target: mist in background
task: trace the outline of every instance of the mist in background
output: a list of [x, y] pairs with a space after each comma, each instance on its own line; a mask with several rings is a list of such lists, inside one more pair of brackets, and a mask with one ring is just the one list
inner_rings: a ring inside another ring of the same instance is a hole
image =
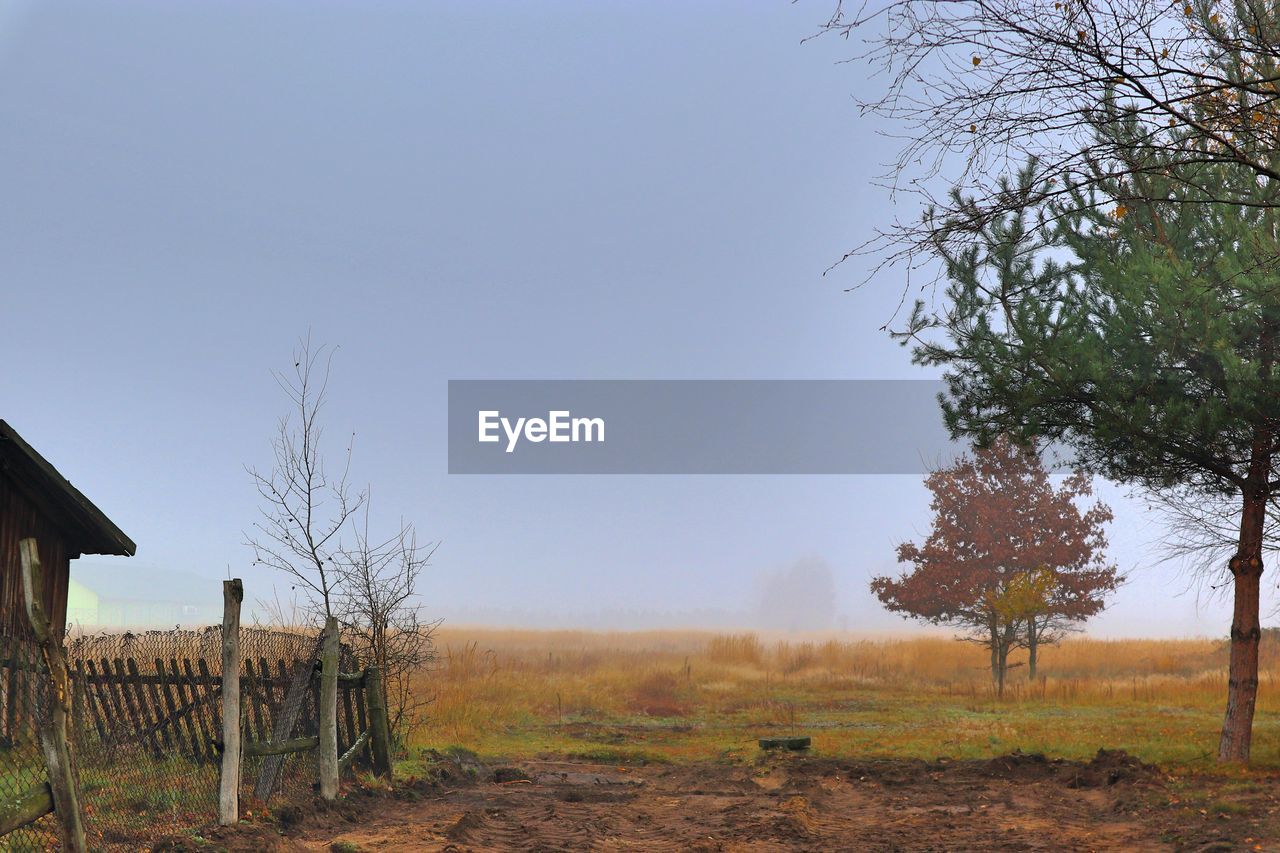
[[[850, 94], [874, 87], [852, 44], [828, 38], [801, 44], [831, 13], [831, 3], [688, 4], [332, 2], [70, 3], [0, 1], [0, 275], [6, 283], [0, 413], [140, 545], [134, 560], [84, 559], [72, 575], [104, 600], [149, 601], [154, 620], [202, 616], [201, 601], [218, 600], [220, 578], [244, 577], [248, 602], [290, 595], [282, 579], [254, 566], [244, 540], [259, 503], [244, 465], [269, 465], [271, 432], [286, 404], [269, 371], [287, 367], [299, 335], [338, 346], [325, 422], [331, 456], [354, 437], [353, 482], [372, 484], [374, 518], [414, 520], [421, 536], [444, 540], [421, 592], [431, 614], [451, 621], [538, 626], [832, 628], [864, 633], [913, 629], [872, 600], [866, 582], [896, 571], [894, 545], [924, 533], [929, 499], [919, 476], [451, 477], [446, 472], [446, 383], [449, 379], [532, 378], [756, 379], [928, 378], [884, 332], [907, 287], [902, 271], [887, 271], [857, 290], [869, 267], [859, 258], [822, 273], [880, 222], [918, 214], [875, 185], [897, 145], [856, 112]], [[1165, 530], [1120, 488], [1102, 487], [1116, 511], [1110, 553], [1132, 580], [1089, 630], [1102, 636], [1226, 634], [1229, 606], [1200, 599], [1154, 546]]]
[[[758, 581], [760, 590], [752, 624], [759, 627], [792, 632], [830, 630], [836, 626], [838, 597], [833, 571], [821, 557], [807, 557], [799, 560], [783, 569], [767, 572]], [[848, 619], [843, 617], [841, 626], [847, 628]]]

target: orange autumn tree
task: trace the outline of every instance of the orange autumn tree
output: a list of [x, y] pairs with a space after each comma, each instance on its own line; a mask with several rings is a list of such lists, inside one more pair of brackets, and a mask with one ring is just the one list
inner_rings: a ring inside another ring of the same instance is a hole
[[898, 560], [913, 567], [897, 578], [877, 577], [871, 581], [871, 590], [887, 608], [911, 618], [959, 628], [965, 637], [990, 649], [991, 673], [999, 695], [1003, 694], [1010, 650], [1050, 642], [1104, 609], [1106, 596], [1123, 580], [1115, 566], [1106, 562], [1104, 525], [1113, 519], [1110, 508], [1100, 501], [1082, 509], [1078, 502], [1093, 495], [1089, 478], [1080, 472], [1069, 475], [1055, 488], [1039, 455], [1000, 437], [989, 446], [930, 474], [925, 483], [932, 493], [933, 529], [922, 545], [907, 541], [898, 547]]

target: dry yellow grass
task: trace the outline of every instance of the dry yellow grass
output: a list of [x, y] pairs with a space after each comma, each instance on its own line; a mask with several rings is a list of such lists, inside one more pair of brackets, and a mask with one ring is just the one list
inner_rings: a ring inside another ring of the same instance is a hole
[[[1074, 638], [1042, 651], [1039, 678], [1028, 681], [1023, 656], [1016, 655], [1006, 698], [995, 699], [982, 647], [938, 636], [894, 640], [780, 639], [758, 635], [683, 631], [609, 633], [449, 628], [439, 632], [440, 666], [418, 678], [417, 692], [434, 697], [426, 725], [415, 734], [415, 746], [459, 745], [493, 754], [571, 754], [677, 760], [747, 752], [756, 735], [784, 725], [822, 733], [817, 740], [831, 750], [923, 755], [993, 753], [1019, 748], [1083, 755], [1101, 746], [1123, 746], [1156, 760], [1188, 763], [1209, 756], [1225, 693], [1226, 642], [1213, 640], [1104, 640]], [[1280, 764], [1280, 742], [1264, 741], [1280, 707], [1272, 690], [1280, 664], [1280, 642], [1264, 643], [1258, 756]]]

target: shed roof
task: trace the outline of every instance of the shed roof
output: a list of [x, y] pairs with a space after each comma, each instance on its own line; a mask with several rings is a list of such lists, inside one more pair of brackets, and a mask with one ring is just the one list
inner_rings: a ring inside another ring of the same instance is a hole
[[0, 473], [12, 480], [65, 534], [66, 542], [75, 553], [132, 556], [136, 551], [135, 543], [34, 449], [5, 421], [0, 418]]

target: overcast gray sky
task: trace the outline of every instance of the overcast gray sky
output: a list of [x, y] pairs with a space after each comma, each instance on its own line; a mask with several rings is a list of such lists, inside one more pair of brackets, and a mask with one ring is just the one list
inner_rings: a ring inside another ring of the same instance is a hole
[[[269, 463], [269, 435], [285, 404], [269, 373], [286, 365], [299, 334], [339, 345], [327, 422], [331, 439], [355, 431], [354, 478], [373, 484], [375, 513], [415, 520], [422, 535], [445, 540], [424, 590], [430, 611], [453, 617], [572, 624], [612, 611], [749, 611], [762, 574], [810, 556], [825, 559], [836, 575], [837, 609], [852, 629], [904, 628], [869, 597], [867, 579], [894, 567], [893, 545], [926, 529], [928, 496], [917, 477], [453, 477], [446, 475], [446, 380], [468, 378], [924, 378], [880, 330], [901, 296], [901, 273], [891, 272], [850, 294], [868, 268], [858, 259], [823, 277], [822, 271], [894, 210], [873, 180], [894, 150], [856, 110], [851, 95], [875, 89], [852, 44], [827, 38], [801, 45], [830, 12], [830, 3], [366, 2], [0, 2], [0, 271], [5, 289], [1, 414], [139, 542], [137, 562], [209, 577], [244, 576], [250, 597], [265, 597], [275, 578], [252, 566], [242, 533], [255, 520], [256, 494], [242, 466]], [[1134, 578], [1092, 629], [1101, 634], [1226, 634], [1229, 608], [1202, 604], [1148, 546], [1160, 530], [1114, 488], [1113, 555]]]

